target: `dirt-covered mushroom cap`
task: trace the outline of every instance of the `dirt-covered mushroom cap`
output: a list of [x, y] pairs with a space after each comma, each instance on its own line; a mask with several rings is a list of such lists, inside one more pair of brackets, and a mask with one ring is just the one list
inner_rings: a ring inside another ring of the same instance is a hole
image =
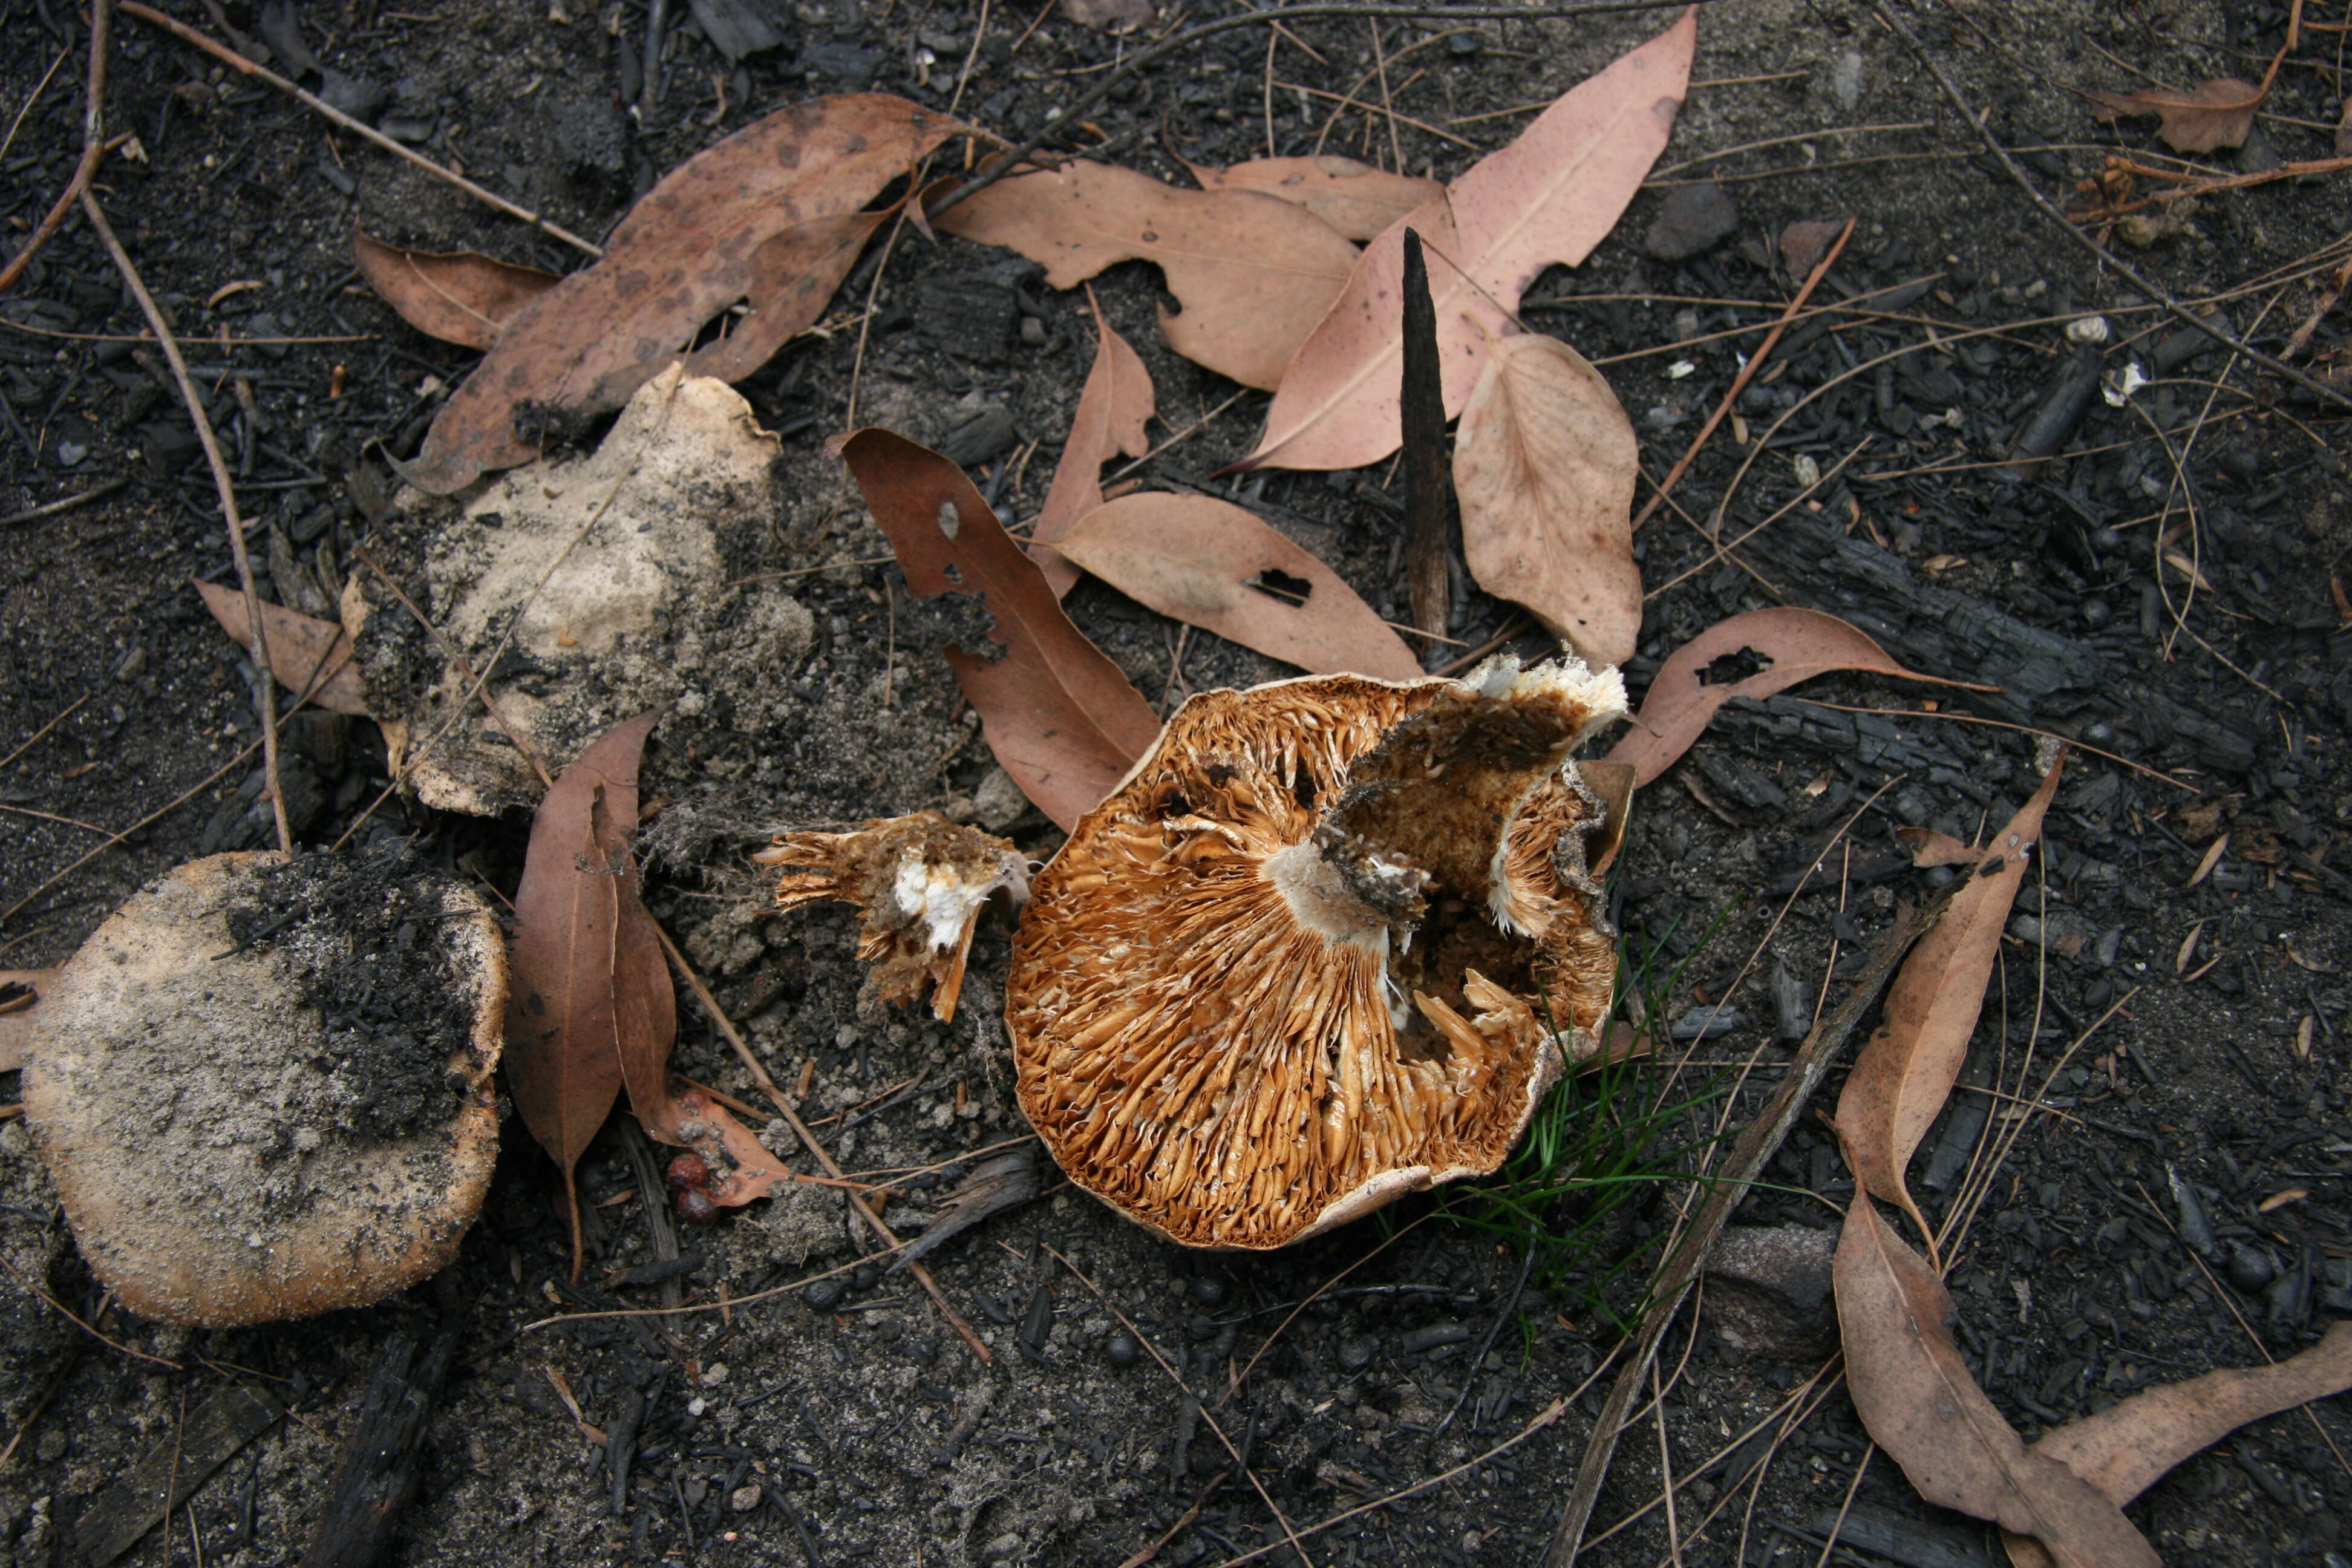
[[1070, 1178], [1141, 1224], [1188, 1246], [1276, 1247], [1362, 1215], [1410, 1190], [1495, 1170], [1570, 1058], [1593, 1055], [1614, 982], [1614, 950], [1583, 868], [1582, 840], [1602, 812], [1565, 761], [1579, 738], [1624, 710], [1621, 678], [1571, 661], [1524, 669], [1506, 659], [1457, 681], [1318, 677], [1195, 696], [1171, 718], [1153, 749], [1036, 878], [1016, 942], [1006, 1006], [1023, 1107]]
[[474, 889], [387, 859], [230, 853], [184, 865], [132, 897], [68, 961], [41, 1006], [23, 1068], [26, 1111], [86, 1261], [127, 1308], [150, 1318], [210, 1328], [302, 1316], [379, 1300], [435, 1272], [452, 1258], [486, 1192], [498, 1148], [492, 1076], [501, 1049], [507, 983], [504, 943], [489, 908]]

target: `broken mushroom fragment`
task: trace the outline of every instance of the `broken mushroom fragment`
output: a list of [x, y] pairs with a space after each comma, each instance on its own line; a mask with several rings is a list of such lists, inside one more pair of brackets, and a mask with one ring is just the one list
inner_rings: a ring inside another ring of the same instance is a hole
[[1023, 1108], [1070, 1178], [1146, 1226], [1187, 1246], [1273, 1248], [1338, 1226], [1416, 1189], [1496, 1170], [1564, 1067], [1596, 1056], [1615, 976], [1615, 950], [1584, 867], [1584, 839], [1604, 811], [1565, 759], [1580, 737], [1625, 710], [1622, 679], [1571, 660], [1526, 669], [1506, 658], [1459, 680], [1318, 677], [1194, 696], [1110, 798], [1089, 813], [1036, 881], [1016, 940], [1006, 1004]]
[[862, 910], [858, 958], [873, 965], [877, 993], [886, 1003], [913, 1003], [928, 981], [934, 986], [933, 1013], [943, 1023], [953, 1019], [974, 931], [989, 898], [1002, 888], [1017, 907], [1028, 895], [1028, 862], [1010, 842], [929, 812], [866, 822], [852, 832], [797, 832], [785, 835], [752, 858], [783, 868], [775, 899], [780, 909], [790, 910], [824, 898], [847, 901]]
[[225, 854], [184, 865], [133, 896], [67, 963], [39, 1007], [23, 1072], [26, 1112], [86, 1262], [125, 1306], [147, 1318], [211, 1328], [298, 1317], [377, 1301], [430, 1275], [452, 1258], [486, 1192], [498, 1150], [492, 1078], [501, 1049], [507, 984], [504, 945], [492, 912], [473, 889], [415, 868], [398, 856], [370, 858]]

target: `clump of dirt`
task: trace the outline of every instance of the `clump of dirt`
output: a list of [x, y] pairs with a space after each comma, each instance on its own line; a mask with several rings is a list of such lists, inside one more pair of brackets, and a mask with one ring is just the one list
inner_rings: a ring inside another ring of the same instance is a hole
[[[323, 1032], [306, 1064], [324, 1080], [310, 1085], [315, 1113], [339, 1128], [380, 1139], [403, 1138], [447, 1122], [467, 1085], [453, 1063], [463, 1058], [471, 1021], [470, 999], [460, 981], [463, 906], [446, 910], [442, 883], [418, 872], [412, 855], [403, 848], [361, 860], [317, 853], [255, 871], [224, 915], [237, 949], [275, 954], [289, 984], [316, 1010]], [[265, 1163], [285, 1158], [308, 1129], [280, 1126], [278, 1143], [263, 1152]]]

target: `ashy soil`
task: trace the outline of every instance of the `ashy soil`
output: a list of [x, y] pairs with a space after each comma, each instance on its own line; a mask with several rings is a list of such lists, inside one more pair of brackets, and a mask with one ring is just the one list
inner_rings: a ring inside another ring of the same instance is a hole
[[[1983, 1196], [1952, 1272], [1962, 1344], [1992, 1400], [2028, 1435], [2146, 1387], [2286, 1353], [2352, 1309], [2345, 874], [2333, 864], [2352, 792], [2341, 412], [2152, 309], [2028, 203], [1967, 119], [1866, 6], [1729, 0], [1703, 14], [1694, 90], [1652, 187], [1582, 268], [1530, 289], [1522, 315], [1600, 363], [1660, 479], [1754, 355], [1802, 270], [1784, 257], [1788, 225], [1853, 217], [1858, 227], [1817, 297], [1638, 539], [1648, 602], [1635, 693], [1692, 634], [1744, 608], [1811, 604], [1862, 624], [1913, 668], [2002, 687], [1999, 697], [1846, 679], [1736, 705], [1639, 803], [1611, 908], [1643, 981], [1687, 1037], [1623, 1090], [1631, 1104], [1696, 1102], [1657, 1141], [1670, 1150], [1754, 1110], [1827, 984], [1931, 885], [1893, 829], [1997, 826], [2077, 742], [1953, 1108], [1915, 1185], [1932, 1218]], [[583, 1164], [587, 1267], [571, 1279], [560, 1183], [512, 1120], [484, 1216], [434, 1287], [371, 1309], [259, 1329], [192, 1332], [110, 1309], [66, 1237], [55, 1194], [16, 1121], [0, 1124], [0, 1548], [25, 1563], [86, 1561], [177, 1477], [195, 1489], [124, 1561], [290, 1563], [302, 1553], [380, 1346], [449, 1330], [453, 1364], [393, 1561], [513, 1563], [1117, 1563], [1168, 1534], [1159, 1562], [1218, 1563], [1263, 1548], [1316, 1563], [1525, 1563], [1538, 1558], [1602, 1388], [1586, 1381], [1615, 1343], [1685, 1184], [1569, 1195], [1545, 1217], [1562, 1233], [1607, 1210], [1573, 1253], [1549, 1249], [1521, 1289], [1521, 1251], [1461, 1219], [1476, 1202], [1419, 1200], [1305, 1247], [1265, 1257], [1191, 1254], [1149, 1238], [1049, 1174], [1037, 1200], [976, 1226], [927, 1260], [947, 1299], [992, 1345], [982, 1364], [905, 1275], [859, 1262], [841, 1201], [815, 1186], [679, 1237], [675, 1264], [656, 1169], [616, 1127]], [[981, 618], [956, 603], [920, 606], [820, 441], [853, 423], [883, 423], [965, 460], [1010, 519], [1029, 515], [1047, 485], [1095, 342], [1081, 300], [1017, 260], [955, 239], [878, 247], [836, 301], [740, 391], [781, 442], [768, 494], [709, 522], [719, 584], [646, 764], [654, 911], [853, 1174], [915, 1171], [889, 1221], [902, 1235], [925, 1219], [981, 1152], [1023, 1136], [997, 1016], [1006, 933], [985, 931], [953, 1026], [865, 990], [846, 907], [772, 914], [746, 854], [780, 828], [930, 807], [1005, 831], [1041, 858], [1058, 837], [992, 766], [940, 654]], [[230, 576], [226, 532], [168, 377], [100, 247], [77, 217], [0, 306], [0, 516], [127, 481], [79, 508], [0, 525], [0, 963], [53, 964], [172, 865], [269, 835], [248, 671], [189, 581]], [[131, 17], [117, 17], [109, 126], [136, 134], [100, 175], [124, 242], [173, 315], [239, 479], [271, 597], [331, 614], [363, 550], [431, 612], [439, 514], [401, 505], [383, 456], [413, 451], [471, 356], [406, 329], [355, 279], [353, 225], [397, 243], [564, 268], [576, 258]], [[779, 43], [731, 61], [743, 6], [675, 7], [646, 109], [645, 15], [631, 0], [299, 9], [328, 97], [484, 184], [592, 237], [662, 173], [747, 121], [811, 94], [875, 89], [958, 110], [1009, 139], [1060, 119], [1134, 44], [1048, 16], [945, 3], [761, 10]], [[1816, 1272], [1741, 1311], [1740, 1288], [1711, 1286], [1667, 1351], [1665, 1398], [1624, 1436], [1589, 1560], [1608, 1564], [1819, 1561], [1833, 1527], [1843, 1561], [1993, 1563], [2000, 1547], [1872, 1454], [1824, 1357], [1831, 1322]], [[1323, 149], [1441, 176], [1525, 123], [1531, 110], [1664, 25], [1665, 15], [1377, 23], [1333, 17], [1233, 30], [1122, 81], [1082, 132], [1105, 156], [1181, 180], [1173, 155], [1217, 163]], [[1987, 129], [2060, 201], [2124, 155], [2159, 155], [2145, 122], [2103, 126], [2075, 89], [2260, 78], [2284, 26], [2284, 6], [2182, 3], [2135, 9], [2052, 0], [1905, 14]], [[1144, 353], [1163, 420], [1147, 482], [1232, 494], [1401, 620], [1401, 486], [1390, 468], [1208, 478], [1251, 445], [1265, 402], [1170, 354], [1158, 338], [1159, 277], [1139, 264], [1097, 281], [1109, 319]], [[2341, 1400], [2252, 1425], [2163, 1480], [2132, 1510], [2161, 1552], [2180, 1562], [2313, 1563], [2340, 1549], [2352, 1423]], [[2273, 353], [2311, 313], [2342, 256], [2342, 174], [2251, 186], [2105, 235], [2134, 266]], [[305, 845], [411, 843], [423, 864], [510, 892], [527, 818], [436, 811], [387, 782], [382, 738], [367, 722], [299, 714], [289, 723], [285, 786]], [[66, 184], [81, 142], [83, 25], [50, 0], [5, 0], [0, 216], [20, 243]], [[1290, 673], [1097, 585], [1070, 613], [1164, 712], [1190, 691]], [[2282, 73], [2252, 140], [2205, 162], [2223, 173], [2330, 155], [2347, 84], [2315, 32]], [[1738, 1215], [1741, 1226], [1833, 1233], [1853, 1187], [1825, 1128], [1808, 1124]], [[2102, 376], [2064, 456], [2021, 477], [2002, 466], [2074, 360], [2070, 321], [2100, 312], [2112, 329]], [[1682, 261], [1649, 231], [1675, 189], [1714, 178], [1738, 207], [1721, 241]], [[749, 1078], [689, 1001], [679, 1066], [740, 1098]], [[264, 1393], [286, 1409], [257, 1434], [206, 1414]], [[1460, 595], [1457, 640], [1485, 642], [1511, 612]], [[2323, 373], [2342, 351], [2323, 320], [2303, 361]]]

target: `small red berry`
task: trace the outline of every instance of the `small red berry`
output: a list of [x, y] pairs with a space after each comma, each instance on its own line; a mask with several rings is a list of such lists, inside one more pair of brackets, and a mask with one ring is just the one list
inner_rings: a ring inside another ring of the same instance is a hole
[[667, 1175], [667, 1184], [674, 1191], [705, 1187], [710, 1180], [710, 1171], [701, 1157], [692, 1152], [684, 1152], [676, 1156], [668, 1164]]
[[681, 1217], [690, 1223], [700, 1225], [712, 1223], [719, 1215], [719, 1206], [707, 1192], [698, 1187], [689, 1187], [679, 1192], [677, 1198], [677, 1206]]

